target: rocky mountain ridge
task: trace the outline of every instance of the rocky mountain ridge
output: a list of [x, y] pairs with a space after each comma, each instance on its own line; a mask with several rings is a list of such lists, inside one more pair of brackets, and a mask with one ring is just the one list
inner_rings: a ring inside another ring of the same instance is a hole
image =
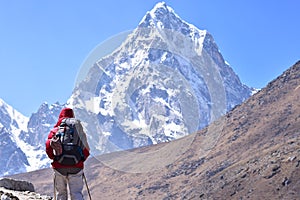
[[30, 118], [27, 118], [0, 99], [0, 140], [0, 159], [1, 163], [0, 170], [0, 176], [36, 170], [50, 166], [50, 162], [45, 153], [45, 140], [50, 130], [56, 122], [56, 119], [63, 105], [55, 104], [50, 106], [46, 103], [43, 103], [37, 112], [32, 114]]
[[22, 150], [19, 146], [18, 141], [19, 143], [18, 137], [22, 131], [26, 131], [26, 124], [29, 120], [27, 118], [7, 104], [1, 99], [0, 100], [0, 155], [0, 159], [1, 165], [0, 170], [0, 174], [4, 174], [19, 173], [25, 170], [28, 163], [26, 156]]

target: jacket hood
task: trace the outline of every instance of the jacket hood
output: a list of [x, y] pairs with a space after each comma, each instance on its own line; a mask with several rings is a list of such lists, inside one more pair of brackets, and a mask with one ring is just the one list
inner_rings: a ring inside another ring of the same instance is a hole
[[75, 117], [73, 109], [69, 108], [63, 108], [60, 113], [59, 116], [58, 120], [55, 126], [53, 127], [58, 127], [63, 119], [66, 118], [73, 118]]

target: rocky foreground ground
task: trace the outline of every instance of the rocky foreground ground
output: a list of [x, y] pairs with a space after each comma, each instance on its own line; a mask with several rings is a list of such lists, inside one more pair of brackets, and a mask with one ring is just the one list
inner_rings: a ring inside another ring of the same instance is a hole
[[2, 178], [1, 180], [0, 178], [0, 199], [3, 200], [31, 200], [35, 199], [40, 200], [49, 200], [53, 198], [45, 195], [41, 195], [35, 192], [34, 187], [30, 182], [6, 178]]

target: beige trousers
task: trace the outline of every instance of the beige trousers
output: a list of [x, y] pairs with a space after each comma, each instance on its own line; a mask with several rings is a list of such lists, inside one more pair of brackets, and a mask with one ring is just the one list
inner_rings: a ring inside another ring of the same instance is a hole
[[83, 188], [83, 170], [82, 170], [75, 174], [70, 174], [64, 175], [54, 169], [54, 185], [56, 193], [56, 200], [67, 200], [69, 195], [71, 200], [84, 200], [82, 192]]

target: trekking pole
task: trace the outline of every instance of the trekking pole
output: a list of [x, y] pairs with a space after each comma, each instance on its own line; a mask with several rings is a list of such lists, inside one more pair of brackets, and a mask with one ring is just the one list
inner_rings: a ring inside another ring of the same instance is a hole
[[85, 182], [87, 190], [90, 200], [92, 200], [89, 188], [87, 182], [84, 172], [83, 174], [83, 178]]
[[56, 195], [55, 182], [56, 178], [55, 180], [55, 175], [53, 175], [53, 184], [54, 182], [53, 188], [54, 196], [54, 200], [56, 200]]

